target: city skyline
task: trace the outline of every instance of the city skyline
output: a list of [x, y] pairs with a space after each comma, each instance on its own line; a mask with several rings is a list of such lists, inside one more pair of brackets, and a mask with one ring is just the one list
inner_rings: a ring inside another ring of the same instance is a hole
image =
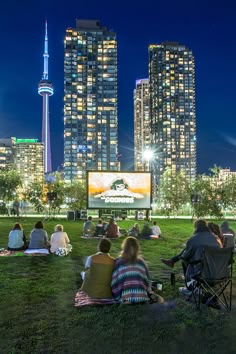
[[65, 0], [58, 4], [54, 1], [43, 1], [38, 5], [26, 0], [19, 4], [15, 2], [4, 3], [0, 16], [0, 32], [2, 36], [2, 47], [7, 55], [1, 56], [0, 115], [1, 132], [0, 138], [7, 138], [12, 136], [41, 138], [41, 101], [37, 94], [37, 85], [42, 65], [40, 57], [43, 51], [43, 43], [42, 36], [45, 20], [48, 20], [50, 48], [50, 77], [55, 86], [55, 92], [50, 102], [51, 135], [53, 163], [54, 171], [63, 161], [63, 40], [67, 27], [73, 27], [76, 18], [87, 19], [97, 19], [102, 25], [117, 32], [118, 52], [118, 87], [119, 151], [122, 156], [122, 168], [128, 169], [132, 162], [134, 153], [133, 148], [133, 92], [136, 80], [148, 77], [148, 46], [166, 41], [177, 41], [191, 48], [195, 57], [196, 71], [196, 100], [198, 173], [205, 172], [215, 164], [236, 170], [236, 162], [234, 157], [236, 150], [236, 128], [234, 122], [236, 111], [234, 104], [234, 84], [236, 73], [234, 69], [234, 60], [236, 53], [233, 34], [235, 25], [234, 16], [235, 4], [231, 1], [225, 3], [223, 8], [214, 2], [187, 2], [160, 4], [149, 1], [141, 5], [127, 5], [123, 17], [124, 5], [122, 1], [115, 7], [108, 1], [102, 1], [98, 8], [93, 1], [87, 6], [72, 0], [67, 10]]

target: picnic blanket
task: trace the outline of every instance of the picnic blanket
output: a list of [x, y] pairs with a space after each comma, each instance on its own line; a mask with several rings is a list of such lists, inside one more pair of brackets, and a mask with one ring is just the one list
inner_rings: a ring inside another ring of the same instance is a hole
[[79, 290], [76, 294], [75, 297], [75, 301], [74, 306], [77, 307], [81, 307], [91, 305], [103, 305], [116, 304], [117, 302], [112, 298], [107, 298], [103, 299], [99, 298], [92, 298], [87, 295], [84, 291]]
[[81, 238], [86, 239], [100, 239], [104, 237], [102, 236], [81, 236]]
[[6, 249], [0, 249], [0, 257], [5, 256], [24, 256], [24, 251], [10, 251]]
[[44, 256], [49, 254], [49, 251], [46, 249], [28, 249], [24, 251], [24, 254], [27, 255], [44, 255]]
[[17, 251], [10, 251], [6, 249], [0, 249], [0, 257], [3, 256], [12, 256], [10, 257], [17, 256], [47, 256], [49, 253], [49, 251], [45, 249], [37, 249]]

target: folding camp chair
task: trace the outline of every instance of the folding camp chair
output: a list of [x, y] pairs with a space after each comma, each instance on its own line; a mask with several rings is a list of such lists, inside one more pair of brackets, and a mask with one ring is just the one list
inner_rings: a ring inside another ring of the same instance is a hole
[[205, 303], [206, 305], [210, 306], [214, 304], [221, 305], [225, 310], [229, 311], [231, 310], [232, 294], [232, 277], [234, 249], [233, 247], [225, 248], [219, 248], [205, 247], [199, 269], [198, 273], [192, 276], [192, 280], [191, 289], [192, 292], [189, 298], [193, 296], [197, 309], [200, 309], [201, 303]]

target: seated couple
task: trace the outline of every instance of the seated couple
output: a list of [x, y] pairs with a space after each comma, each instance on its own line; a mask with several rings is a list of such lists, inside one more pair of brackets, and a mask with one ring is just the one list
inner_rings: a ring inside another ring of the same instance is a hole
[[[160, 259], [164, 264], [172, 268], [174, 267], [175, 263], [181, 260], [186, 284], [188, 289], [189, 281], [191, 284], [191, 276], [196, 275], [199, 270], [200, 263], [205, 247], [209, 247], [222, 248], [222, 236], [221, 231], [218, 225], [214, 223], [208, 223], [204, 220], [197, 220], [194, 225], [194, 233], [192, 237], [187, 241], [186, 246], [179, 254], [169, 259]], [[184, 292], [187, 294], [187, 291]]]
[[[140, 247], [136, 238], [132, 237], [127, 237], [123, 242], [121, 247], [122, 249], [120, 256], [116, 260], [108, 254], [111, 246], [111, 241], [105, 238], [100, 240], [98, 247], [98, 253], [88, 257], [85, 267], [87, 269], [82, 274], [83, 282], [81, 287], [77, 293], [75, 299], [75, 306], [79, 307], [84, 305], [101, 304], [126, 303], [128, 304], [137, 303], [143, 303], [150, 302], [150, 296], [151, 292], [150, 281], [147, 265], [141, 257], [140, 254]], [[160, 296], [156, 296], [156, 301], [162, 302], [164, 301]]]
[[156, 221], [154, 221], [152, 226], [149, 225], [149, 223], [145, 223], [141, 231], [141, 238], [144, 239], [156, 239], [160, 237], [161, 237], [161, 231], [159, 226], [158, 226]]
[[205, 246], [209, 246], [213, 247], [222, 248], [223, 247], [222, 240], [222, 234], [220, 229], [218, 225], [214, 223], [209, 222], [208, 225], [205, 220], [197, 220], [194, 224], [194, 233], [192, 237], [188, 240], [185, 249], [177, 255], [169, 259], [163, 259], [161, 260], [164, 264], [169, 266], [169, 267], [173, 268], [176, 262], [180, 260], [184, 261], [186, 265], [189, 263], [200, 261]]

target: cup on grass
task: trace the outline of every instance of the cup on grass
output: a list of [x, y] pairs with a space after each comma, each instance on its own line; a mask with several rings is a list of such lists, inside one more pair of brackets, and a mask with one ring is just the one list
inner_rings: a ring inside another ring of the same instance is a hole
[[158, 291], [162, 291], [163, 287], [163, 283], [160, 281], [151, 281], [151, 287], [153, 291], [158, 290]]

